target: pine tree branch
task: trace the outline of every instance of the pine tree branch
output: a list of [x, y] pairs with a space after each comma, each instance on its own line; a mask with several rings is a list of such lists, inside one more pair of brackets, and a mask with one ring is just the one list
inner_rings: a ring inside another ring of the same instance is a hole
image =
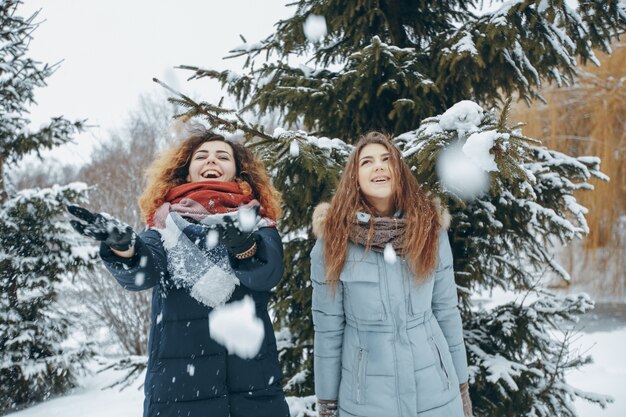
[[560, 377], [563, 371], [560, 367], [561, 362], [566, 354], [567, 350], [569, 336], [571, 333], [569, 330], [564, 333], [564, 340], [560, 342], [559, 351], [556, 360], [554, 364], [554, 371], [550, 373], [550, 377], [548, 382], [542, 390], [537, 395], [540, 397], [542, 397], [550, 391], [554, 386], [556, 382], [558, 377]]
[[270, 141], [273, 137], [267, 134], [246, 124], [240, 116], [236, 114], [238, 121], [234, 120], [228, 120], [217, 116], [213, 113], [221, 112], [232, 113], [232, 110], [223, 109], [204, 103], [204, 105], [195, 101], [187, 96], [175, 90], [157, 78], [153, 78], [153, 81], [160, 85], [171, 93], [179, 97], [176, 102], [185, 106], [191, 110], [183, 114], [189, 117], [200, 115], [204, 116], [212, 126], [222, 127], [230, 131], [239, 130], [245, 132], [247, 137], [260, 137]]
[[107, 370], [112, 369], [118, 371], [125, 371], [126, 373], [120, 378], [108, 385], [100, 389], [103, 390], [110, 389], [119, 386], [119, 390], [120, 392], [131, 385], [141, 374], [142, 371], [146, 369], [147, 365], [145, 356], [130, 356], [113, 363], [98, 370], [97, 372], [101, 373]]
[[176, 69], [189, 70], [194, 72], [194, 74], [187, 78], [187, 82], [195, 79], [199, 79], [204, 77], [215, 78], [219, 78], [221, 72], [214, 70], [208, 69], [204, 69], [196, 66], [186, 65], [182, 65], [175, 67]]
[[498, 118], [497, 128], [502, 131], [507, 130], [507, 125], [509, 117], [512, 101], [512, 96], [509, 96], [505, 101], [502, 107], [501, 113], [499, 119]]

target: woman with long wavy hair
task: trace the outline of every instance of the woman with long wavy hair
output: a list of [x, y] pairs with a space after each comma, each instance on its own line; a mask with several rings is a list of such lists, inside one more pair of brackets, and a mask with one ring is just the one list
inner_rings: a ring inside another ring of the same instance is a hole
[[[77, 206], [70, 206], [69, 211], [79, 219], [71, 224], [80, 233], [101, 242], [100, 255], [106, 267], [123, 287], [132, 291], [153, 289], [148, 364], [144, 387], [144, 417], [203, 417], [207, 416], [224, 417], [287, 417], [289, 412], [282, 388], [275, 336], [267, 309], [269, 292], [279, 281], [283, 272], [283, 250], [281, 240], [275, 226], [280, 214], [280, 195], [271, 185], [265, 169], [246, 148], [210, 131], [198, 131], [164, 153], [148, 169], [148, 185], [140, 199], [141, 212], [149, 228], [138, 235], [128, 226], [105, 214], [94, 213]], [[253, 302], [257, 317], [263, 323], [264, 337], [257, 352], [247, 348], [231, 353], [213, 338], [209, 325], [209, 315], [214, 308], [245, 299], [249, 306]]]
[[385, 417], [466, 417], [472, 414], [467, 385], [468, 370], [450, 248], [446, 230], [449, 224], [449, 215], [439, 207], [438, 200], [430, 199], [413, 175], [389, 137], [377, 132], [370, 132], [359, 140], [349, 158], [336, 191], [330, 203], [322, 203], [314, 210], [313, 229], [318, 239], [311, 253], [311, 274], [313, 286], [314, 355], [315, 387], [320, 417], [342, 416]]

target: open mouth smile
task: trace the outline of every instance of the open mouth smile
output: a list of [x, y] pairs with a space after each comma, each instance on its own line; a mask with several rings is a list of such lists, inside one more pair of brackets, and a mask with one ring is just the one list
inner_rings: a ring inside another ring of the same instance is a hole
[[390, 181], [390, 177], [386, 176], [378, 176], [371, 179], [370, 182], [376, 184], [386, 184]]
[[213, 169], [209, 169], [201, 173], [201, 176], [206, 179], [213, 179], [218, 178], [222, 176], [222, 173], [217, 170]]

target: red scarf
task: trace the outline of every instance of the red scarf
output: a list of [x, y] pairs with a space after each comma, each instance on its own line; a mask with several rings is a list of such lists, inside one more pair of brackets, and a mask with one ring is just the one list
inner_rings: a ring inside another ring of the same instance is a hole
[[212, 214], [220, 214], [236, 210], [239, 206], [248, 203], [253, 199], [252, 190], [248, 183], [244, 181], [236, 182], [227, 182], [210, 180], [205, 181], [182, 184], [171, 189], [165, 197], [165, 202], [172, 204], [178, 203], [185, 198], [190, 198], [203, 206]]
[[245, 205], [254, 200], [251, 187], [247, 182], [240, 180], [236, 182], [227, 182], [210, 180], [200, 182], [186, 183], [175, 187], [170, 190], [165, 197], [165, 204], [149, 217], [148, 222], [150, 227], [160, 224], [164, 219], [163, 215], [167, 213], [172, 209], [179, 211], [181, 206], [188, 206], [191, 210], [193, 206], [199, 205], [210, 214], [221, 214], [236, 211], [240, 206]]

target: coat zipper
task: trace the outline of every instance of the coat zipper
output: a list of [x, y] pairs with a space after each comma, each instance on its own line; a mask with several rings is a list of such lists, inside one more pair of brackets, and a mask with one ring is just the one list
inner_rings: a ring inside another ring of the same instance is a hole
[[362, 392], [364, 388], [365, 358], [366, 353], [364, 349], [359, 348], [357, 355], [357, 370], [356, 393], [356, 402], [360, 405], [362, 397]]
[[450, 380], [448, 372], [445, 366], [441, 352], [438, 346], [433, 337], [430, 337], [430, 340], [437, 354], [439, 361], [441, 371], [442, 370], [445, 377], [444, 383], [444, 387], [447, 387], [447, 389], [450, 389]]
[[400, 268], [403, 288], [407, 289], [407, 295], [406, 299], [408, 300], [408, 310], [410, 316], [415, 316], [415, 312], [413, 308], [412, 297], [413, 297], [410, 279], [408, 279], [405, 273], [404, 266], [404, 260], [402, 258]]
[[[402, 410], [402, 406], [398, 389], [398, 386], [400, 371], [398, 367], [398, 357], [396, 349], [396, 343], [397, 333], [396, 320], [390, 306], [390, 312], [389, 317], [394, 330], [394, 336], [391, 341], [391, 348], [395, 370], [396, 389], [396, 393], [395, 397], [398, 410]], [[389, 306], [391, 302], [389, 286], [389, 280], [387, 272], [387, 265], [383, 258], [382, 254], [378, 253], [376, 258], [377, 260], [377, 266], [382, 279], [384, 273], [384, 278], [386, 294], [386, 300], [389, 300]], [[381, 269], [381, 262], [383, 266]]]

